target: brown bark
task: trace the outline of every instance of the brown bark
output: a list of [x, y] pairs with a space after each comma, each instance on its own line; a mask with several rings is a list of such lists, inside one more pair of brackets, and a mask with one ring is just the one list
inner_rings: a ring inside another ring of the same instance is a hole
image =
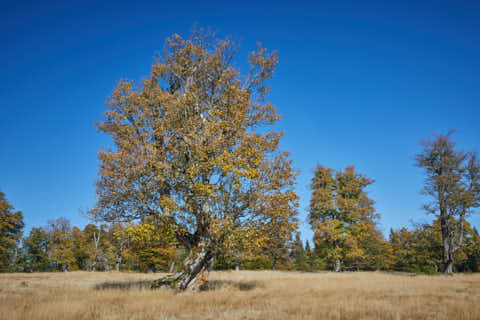
[[189, 255], [184, 262], [182, 271], [174, 274], [166, 276], [154, 281], [151, 286], [152, 289], [159, 288], [171, 288], [180, 291], [197, 292], [203, 289], [205, 286], [209, 270], [213, 264], [213, 260], [215, 259], [214, 251], [209, 241], [201, 241], [198, 246], [197, 246], [191, 250]]

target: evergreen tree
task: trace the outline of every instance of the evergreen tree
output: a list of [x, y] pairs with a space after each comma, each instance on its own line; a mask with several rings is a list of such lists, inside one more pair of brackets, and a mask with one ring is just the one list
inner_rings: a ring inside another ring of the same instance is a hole
[[22, 269], [26, 272], [42, 272], [51, 271], [52, 267], [49, 258], [49, 238], [47, 232], [42, 228], [37, 228], [33, 227], [30, 231], [28, 236], [23, 238], [22, 252], [23, 258], [23, 264]]
[[305, 251], [300, 237], [300, 233], [298, 231], [295, 236], [295, 240], [293, 243], [293, 247], [291, 251], [291, 255], [295, 265], [295, 269], [298, 270], [305, 271], [308, 269], [306, 261]]
[[307, 267], [309, 271], [312, 271], [316, 269], [315, 264], [314, 253], [310, 246], [310, 242], [307, 240], [306, 239], [305, 250], [305, 258]]

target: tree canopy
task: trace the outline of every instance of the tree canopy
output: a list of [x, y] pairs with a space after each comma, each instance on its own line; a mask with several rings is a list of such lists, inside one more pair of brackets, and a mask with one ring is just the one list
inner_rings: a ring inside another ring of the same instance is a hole
[[99, 130], [111, 136], [114, 144], [113, 149], [99, 151], [100, 166], [97, 187], [98, 202], [90, 212], [92, 217], [108, 221], [129, 221], [152, 216], [164, 223], [173, 225], [176, 238], [194, 253], [186, 260], [184, 273], [174, 280], [177, 289], [186, 289], [191, 280], [191, 275], [201, 271], [216, 255], [216, 251], [247, 238], [260, 237], [265, 224], [279, 216], [284, 223], [291, 223], [296, 213], [297, 196], [293, 190], [296, 174], [287, 153], [279, 149], [279, 142], [282, 135], [271, 128], [280, 118], [273, 105], [266, 100], [269, 89], [266, 82], [272, 77], [278, 62], [277, 54], [266, 50], [260, 46], [249, 55], [249, 72], [243, 76], [233, 64], [236, 47], [229, 39], [219, 39], [201, 32], [195, 32], [189, 40], [175, 34], [167, 40], [163, 54], [157, 57], [151, 73], [139, 87], [128, 81], [120, 81], [108, 102], [104, 121], [97, 124]]
[[368, 197], [365, 188], [374, 181], [355, 171], [354, 166], [349, 166], [343, 171], [338, 171], [318, 165], [315, 171], [311, 186], [312, 192], [309, 220], [314, 232], [315, 245], [317, 253], [325, 257], [335, 271], [340, 271], [344, 267], [363, 269], [367, 264], [372, 268], [384, 268], [384, 254], [387, 246], [381, 234], [376, 228], [376, 221], [379, 217], [374, 208], [374, 201]]

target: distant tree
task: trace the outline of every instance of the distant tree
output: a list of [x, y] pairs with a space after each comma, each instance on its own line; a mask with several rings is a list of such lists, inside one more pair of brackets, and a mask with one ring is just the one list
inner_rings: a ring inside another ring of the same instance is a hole
[[110, 238], [110, 234], [107, 225], [102, 225], [98, 226], [93, 224], [87, 224], [84, 229], [83, 232], [86, 239], [88, 254], [89, 256], [87, 268], [90, 271], [103, 271], [112, 269], [115, 263], [116, 258], [115, 249], [112, 244], [113, 239]]
[[114, 254], [115, 270], [120, 271], [121, 266], [131, 260], [131, 256], [129, 252], [128, 252], [130, 248], [129, 244], [129, 236], [127, 232], [125, 232], [125, 226], [121, 223], [113, 223], [108, 230], [109, 234], [109, 238], [111, 239], [111, 243], [113, 250]]
[[359, 229], [356, 230], [356, 235], [358, 243], [358, 247], [362, 249], [362, 254], [348, 262], [352, 268], [363, 270], [389, 270], [394, 262], [393, 257], [393, 251], [389, 242], [385, 240], [382, 233], [378, 228], [375, 221], [370, 221], [372, 222], [359, 224]]
[[315, 264], [315, 257], [314, 252], [310, 245], [310, 243], [307, 239], [306, 241], [305, 248], [305, 258], [307, 266], [309, 271], [313, 271], [317, 269], [317, 268]]
[[296, 218], [297, 212], [295, 207], [292, 207], [290, 213], [271, 217], [270, 222], [264, 225], [264, 229], [258, 233], [264, 236], [263, 241], [260, 241], [258, 247], [259, 254], [265, 256], [270, 262], [270, 267], [272, 270], [281, 269], [286, 269], [291, 267], [290, 250], [292, 244], [291, 242], [293, 233], [296, 232], [298, 226], [297, 217]]
[[23, 216], [21, 211], [15, 211], [14, 207], [7, 201], [4, 193], [0, 192], [0, 272], [7, 272], [15, 270], [14, 261], [19, 248], [18, 244], [22, 235], [22, 231], [24, 227]]
[[[393, 251], [394, 260], [393, 269], [399, 271], [430, 273], [435, 273], [441, 270], [443, 260], [441, 222], [439, 217], [430, 224], [417, 224], [410, 230], [404, 228], [394, 231], [390, 230], [390, 241]], [[463, 272], [467, 271], [474, 272], [478, 271], [478, 262], [477, 258], [480, 246], [480, 239], [475, 229], [471, 227], [469, 223], [465, 221], [463, 234], [464, 242], [462, 247], [455, 251], [454, 260], [456, 269]]]
[[46, 230], [49, 238], [49, 260], [53, 262], [56, 270], [61, 271], [71, 271], [74, 267], [75, 263], [74, 250], [71, 234], [71, 230], [70, 221], [65, 218], [59, 218], [57, 219], [53, 219], [48, 221]]
[[306, 271], [308, 268], [307, 263], [304, 246], [303, 247], [303, 242], [301, 241], [300, 232], [296, 232], [295, 237], [295, 238], [291, 252], [291, 256], [295, 265], [295, 269], [297, 270]]
[[49, 252], [50, 248], [49, 243], [49, 238], [47, 232], [42, 228], [37, 228], [33, 227], [30, 231], [28, 236], [23, 238], [22, 245], [23, 265], [22, 269], [26, 272], [42, 272], [51, 271], [51, 264], [49, 260]]
[[398, 271], [411, 272], [418, 272], [430, 274], [434, 273], [438, 271], [438, 267], [441, 262], [441, 257], [439, 249], [441, 245], [439, 230], [427, 224], [422, 226], [418, 226], [412, 230], [405, 228], [390, 231], [390, 242], [392, 247], [394, 262], [391, 269]]
[[112, 222], [131, 221], [153, 216], [172, 225], [177, 239], [190, 253], [183, 263], [182, 271], [154, 282], [153, 286], [169, 286], [181, 290], [196, 290], [204, 283], [206, 271], [220, 251], [229, 248], [225, 244], [252, 237], [273, 217], [288, 215], [297, 204], [297, 196], [293, 190], [296, 174], [286, 153], [279, 149], [280, 134], [270, 129], [280, 118], [265, 97], [269, 90], [266, 82], [271, 78], [278, 62], [277, 55], [260, 47], [249, 55], [250, 70], [246, 76], [241, 76], [233, 64], [236, 48], [230, 40], [218, 40], [202, 33], [194, 33], [191, 39], [186, 40], [176, 35], [167, 40], [163, 56], [157, 58], [150, 74], [138, 88], [131, 82], [120, 81], [107, 106], [104, 121], [98, 124], [99, 130], [113, 137], [114, 149], [99, 152], [100, 163], [99, 178], [96, 184], [98, 200], [94, 209], [89, 212], [93, 218]]
[[176, 258], [177, 243], [172, 225], [163, 223], [156, 223], [151, 219], [146, 219], [137, 225], [128, 226], [124, 231], [124, 232], [130, 240], [131, 250], [138, 258], [139, 262], [139, 266], [142, 271], [160, 271], [167, 272]]
[[472, 210], [480, 206], [480, 163], [476, 153], [466, 153], [455, 149], [455, 144], [451, 139], [451, 132], [446, 135], [437, 135], [433, 141], [423, 142], [423, 151], [416, 156], [416, 166], [424, 169], [426, 180], [422, 193], [428, 196], [433, 200], [423, 205], [426, 211], [439, 217], [442, 237], [443, 261], [442, 272], [451, 274], [453, 270], [455, 253], [463, 244], [465, 220]]
[[460, 263], [457, 268], [459, 271], [463, 271], [480, 272], [480, 236], [476, 228], [472, 228], [468, 228], [470, 232], [468, 232], [465, 237], [465, 244], [463, 248], [465, 256], [465, 260]]
[[353, 166], [348, 167], [343, 171], [336, 172], [332, 169], [318, 165], [315, 171], [311, 186], [312, 192], [309, 218], [314, 234], [315, 247], [317, 255], [324, 256], [338, 273], [342, 268], [342, 264], [358, 268], [366, 264], [362, 261], [372, 259], [368, 255], [372, 245], [372, 240], [377, 241], [381, 245], [381, 233], [376, 231], [376, 221], [379, 217], [374, 208], [374, 201], [368, 197], [365, 188], [374, 181], [356, 172]]
[[87, 242], [86, 234], [79, 228], [75, 226], [71, 231], [72, 251], [75, 262], [73, 265], [73, 269], [88, 270], [89, 259], [88, 240]]

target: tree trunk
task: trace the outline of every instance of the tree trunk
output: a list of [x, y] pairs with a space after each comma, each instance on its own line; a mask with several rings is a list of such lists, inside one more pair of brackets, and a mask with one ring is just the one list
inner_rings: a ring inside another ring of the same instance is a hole
[[443, 241], [444, 248], [443, 257], [444, 267], [443, 272], [446, 274], [453, 274], [454, 254], [455, 247], [454, 246], [454, 239], [453, 235], [449, 234], [447, 238]]
[[193, 248], [183, 264], [183, 270], [172, 275], [166, 276], [154, 281], [151, 286], [152, 289], [159, 288], [171, 288], [182, 291], [196, 292], [204, 288], [208, 274], [209, 268], [213, 263], [215, 256], [214, 251], [209, 241], [200, 241], [197, 247]]
[[175, 268], [175, 261], [172, 261], [172, 262], [169, 269], [169, 273], [173, 273]]
[[450, 221], [448, 221], [448, 216], [444, 215], [441, 218], [442, 243], [443, 247], [443, 273], [448, 274], [453, 274], [454, 250], [455, 250], [454, 245], [454, 234], [451, 230], [452, 226], [450, 225]]
[[336, 272], [340, 272], [341, 270], [341, 264], [340, 259], [337, 258], [335, 261], [334, 267], [334, 271]]
[[445, 274], [449, 274], [452, 275], [453, 273], [453, 261], [448, 261], [444, 268], [444, 272]]
[[277, 261], [275, 254], [272, 258], [272, 261], [271, 270], [276, 270], [276, 261], [277, 263], [276, 259]]
[[121, 258], [119, 259], [117, 259], [115, 267], [116, 271], [120, 271]]

